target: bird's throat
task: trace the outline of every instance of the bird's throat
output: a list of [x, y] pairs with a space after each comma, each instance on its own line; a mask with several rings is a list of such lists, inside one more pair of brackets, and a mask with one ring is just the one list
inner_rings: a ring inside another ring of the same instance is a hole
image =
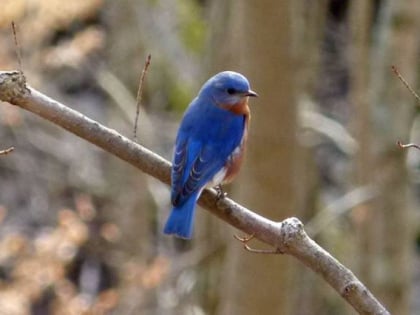
[[222, 108], [236, 115], [244, 115], [249, 116], [250, 114], [250, 110], [248, 104], [248, 97], [244, 98], [244, 99], [237, 103], [232, 105], [230, 104], [218, 104], [220, 108]]

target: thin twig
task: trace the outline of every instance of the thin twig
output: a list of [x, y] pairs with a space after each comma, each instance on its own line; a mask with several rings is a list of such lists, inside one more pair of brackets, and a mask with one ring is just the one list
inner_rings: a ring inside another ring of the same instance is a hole
[[401, 148], [403, 149], [408, 148], [414, 148], [420, 150], [420, 146], [416, 144], [412, 143], [404, 144], [400, 141], [397, 141], [397, 145]]
[[420, 103], [420, 99], [419, 95], [415, 92], [404, 78], [400, 73], [396, 67], [397, 66], [392, 65], [391, 67], [394, 73], [405, 86], [411, 93], [416, 99], [418, 103]]
[[9, 147], [11, 148], [8, 148], [4, 150], [0, 150], [0, 155], [6, 155], [12, 152], [13, 150], [14, 152], [14, 147]]
[[[420, 104], [420, 99], [419, 95], [415, 92], [404, 78], [400, 73], [397, 68], [394, 65], [391, 67], [394, 73], [405, 86], [416, 99], [419, 104]], [[397, 145], [401, 148], [403, 149], [410, 148], [414, 148], [418, 150], [420, 150], [420, 146], [416, 144], [412, 143], [404, 144], [400, 141], [397, 141]]]
[[133, 134], [133, 138], [137, 143], [137, 127], [140, 109], [142, 96], [143, 85], [147, 71], [150, 65], [151, 61], [151, 54], [149, 54], [146, 59], [143, 70], [142, 71], [139, 83], [136, 100], [137, 101], [136, 108], [136, 114], [134, 124]]
[[19, 43], [18, 43], [16, 26], [14, 21], [12, 21], [11, 24], [13, 36], [15, 47], [16, 52], [16, 56], [18, 64], [19, 69], [18, 69], [23, 75], [22, 59], [21, 55], [21, 51]]
[[247, 236], [241, 237], [235, 234], [234, 233], [234, 238], [243, 244], [245, 250], [252, 253], [259, 254], [267, 254], [271, 255], [276, 254], [283, 254], [283, 253], [279, 248], [269, 249], [261, 249], [253, 248], [247, 244], [254, 239], [254, 233], [249, 236]]

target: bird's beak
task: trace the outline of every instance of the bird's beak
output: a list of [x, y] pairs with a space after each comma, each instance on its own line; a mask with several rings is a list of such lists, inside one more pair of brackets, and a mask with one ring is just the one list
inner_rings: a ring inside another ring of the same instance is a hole
[[254, 97], [258, 97], [258, 94], [255, 92], [251, 90], [248, 90], [245, 94], [245, 96]]

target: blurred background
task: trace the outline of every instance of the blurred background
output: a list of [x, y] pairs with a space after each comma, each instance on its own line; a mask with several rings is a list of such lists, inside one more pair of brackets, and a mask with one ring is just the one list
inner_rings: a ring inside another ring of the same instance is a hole
[[[420, 67], [420, 6], [417, 0], [322, 0], [318, 1], [132, 0], [1, 0], [0, 25], [0, 70], [19, 68], [10, 23], [16, 21], [23, 70], [31, 86], [127, 136], [132, 138], [138, 82], [147, 54], [153, 55], [145, 83], [139, 121], [138, 142], [168, 159], [182, 113], [207, 77], [223, 70], [235, 70], [246, 75], [260, 98], [251, 100], [252, 120], [246, 162], [238, 179], [229, 189], [231, 198], [276, 222], [293, 215], [303, 220], [308, 234], [355, 273], [393, 314], [420, 314], [420, 151], [398, 149], [396, 141], [420, 143], [419, 103], [390, 70], [393, 64], [417, 92]], [[316, 275], [292, 257], [249, 254], [232, 236], [239, 232], [201, 209], [197, 211], [194, 240], [184, 241], [165, 236], [160, 232], [169, 212], [169, 188], [123, 162], [34, 115], [6, 103], [0, 103], [0, 150], [14, 145], [15, 152], [0, 157], [0, 315], [145, 314], [241, 315], [256, 314], [356, 314], [343, 299]], [[254, 247], [265, 247], [255, 241]]]

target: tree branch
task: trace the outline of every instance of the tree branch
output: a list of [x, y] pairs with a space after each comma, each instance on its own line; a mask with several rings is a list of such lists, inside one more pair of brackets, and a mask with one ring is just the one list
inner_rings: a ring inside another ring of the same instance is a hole
[[[296, 218], [289, 218], [281, 222], [275, 222], [267, 219], [255, 213], [227, 198], [218, 201], [215, 189], [204, 190], [199, 200], [201, 206], [231, 225], [251, 235], [272, 246], [282, 253], [292, 255], [315, 272], [322, 276], [359, 314], [390, 314], [363, 284], [356, 278], [354, 274], [307, 236], [303, 228], [303, 224]], [[144, 172], [167, 184], [170, 184], [170, 163], [158, 155], [121, 135], [114, 130], [108, 128], [72, 109], [46, 96], [34, 89], [26, 85], [25, 76], [17, 71], [0, 72], [0, 100], [5, 101], [31, 112], [69, 131], [129, 163]]]

